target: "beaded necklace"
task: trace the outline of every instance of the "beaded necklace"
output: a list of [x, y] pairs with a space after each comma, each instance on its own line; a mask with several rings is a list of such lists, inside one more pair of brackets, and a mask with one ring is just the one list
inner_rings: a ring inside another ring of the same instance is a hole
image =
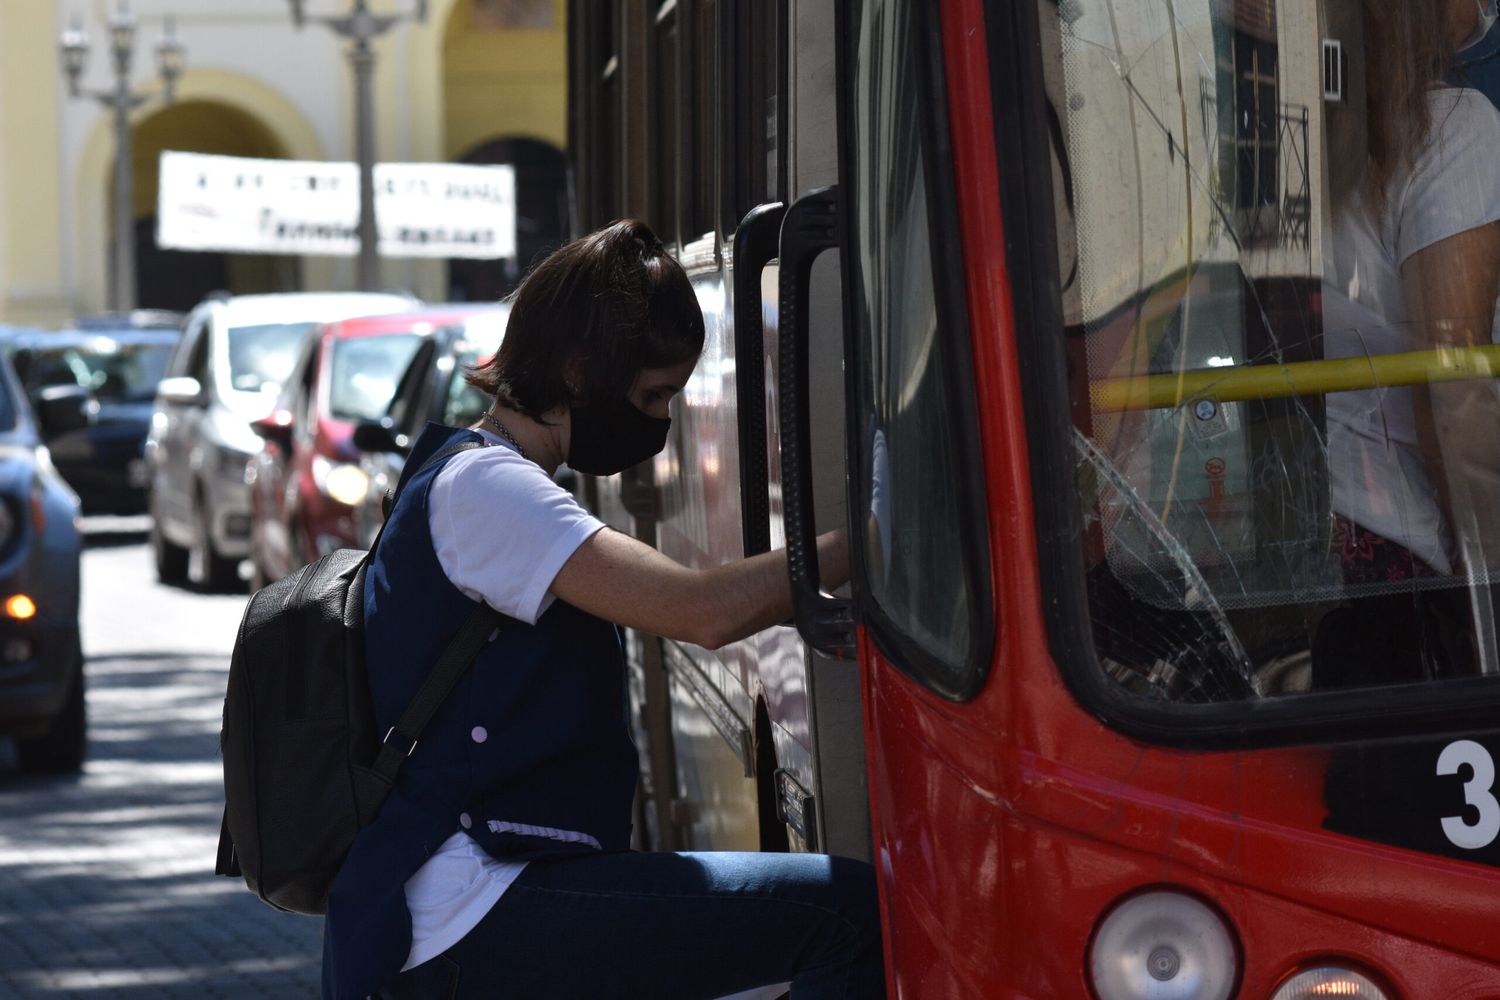
[[493, 425], [504, 439], [514, 446], [522, 458], [529, 460], [524, 448], [506, 426], [497, 419], [491, 411], [485, 411], [483, 419]]

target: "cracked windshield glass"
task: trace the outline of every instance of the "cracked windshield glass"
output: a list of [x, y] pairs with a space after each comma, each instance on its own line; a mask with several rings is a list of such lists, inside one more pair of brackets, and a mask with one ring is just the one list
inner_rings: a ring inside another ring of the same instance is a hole
[[1154, 699], [1183, 702], [1265, 699], [1339, 689], [1446, 682], [1500, 672], [1496, 628], [1500, 559], [1500, 347], [1493, 346], [1500, 257], [1500, 116], [1478, 82], [1490, 71], [1427, 2], [1328, 0], [1044, 0], [1041, 6], [1077, 489], [1093, 636], [1101, 667], [1123, 687]]

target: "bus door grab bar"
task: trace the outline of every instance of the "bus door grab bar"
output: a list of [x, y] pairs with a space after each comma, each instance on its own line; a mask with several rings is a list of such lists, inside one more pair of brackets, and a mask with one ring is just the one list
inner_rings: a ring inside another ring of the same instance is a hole
[[764, 342], [765, 321], [761, 285], [763, 271], [778, 253], [778, 238], [786, 206], [780, 202], [768, 202], [752, 208], [741, 221], [733, 235], [732, 282], [741, 497], [744, 557], [769, 551], [770, 545]]
[[852, 660], [857, 653], [852, 602], [823, 594], [817, 558], [810, 435], [808, 351], [809, 289], [813, 261], [825, 250], [838, 248], [839, 209], [836, 185], [813, 190], [796, 199], [787, 210], [780, 230], [778, 400], [779, 407], [783, 510], [795, 624], [806, 642], [825, 656]]

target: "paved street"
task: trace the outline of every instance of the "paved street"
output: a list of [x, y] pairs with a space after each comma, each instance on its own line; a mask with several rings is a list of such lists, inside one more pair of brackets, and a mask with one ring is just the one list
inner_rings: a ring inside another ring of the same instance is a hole
[[156, 584], [145, 539], [145, 519], [91, 519], [83, 572], [83, 640], [87, 661], [90, 756], [82, 777], [31, 779], [15, 772], [12, 748], [0, 742], [0, 999], [33, 998], [303, 997], [316, 995], [321, 920], [278, 913], [255, 899], [240, 882], [212, 875], [222, 799], [217, 737], [229, 653], [245, 597], [207, 596]]

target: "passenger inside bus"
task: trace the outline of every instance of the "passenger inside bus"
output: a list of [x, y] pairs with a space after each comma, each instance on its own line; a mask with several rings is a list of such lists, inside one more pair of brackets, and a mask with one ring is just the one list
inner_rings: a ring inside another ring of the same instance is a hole
[[[1325, 257], [1324, 324], [1326, 356], [1332, 358], [1465, 349], [1491, 343], [1500, 264], [1500, 112], [1474, 88], [1446, 85], [1459, 51], [1484, 39], [1496, 16], [1493, 0], [1482, 8], [1472, 0], [1448, 0], [1445, 20], [1419, 0], [1362, 4], [1357, 24], [1363, 35], [1364, 95], [1328, 108], [1329, 148], [1344, 154], [1329, 159], [1333, 225]], [[1320, 688], [1426, 679], [1437, 675], [1476, 673], [1483, 659], [1494, 657], [1489, 571], [1500, 567], [1500, 460], [1495, 443], [1500, 404], [1493, 379], [1479, 379], [1331, 393], [1328, 398], [1328, 448], [1335, 543], [1347, 584], [1388, 591], [1354, 599], [1324, 617], [1314, 650], [1314, 683]], [[1468, 585], [1406, 590], [1407, 580], [1459, 576]]]
[[1500, 411], [1495, 305], [1500, 273], [1500, 112], [1464, 80], [1460, 55], [1488, 36], [1497, 9], [1487, 0], [1308, 0], [1304, 2], [1115, 0], [1088, 6], [1043, 1], [1058, 256], [1089, 606], [1100, 667], [1119, 684], [1147, 698], [1198, 702], [1251, 699], [1497, 673], [1495, 576], [1500, 577]]

